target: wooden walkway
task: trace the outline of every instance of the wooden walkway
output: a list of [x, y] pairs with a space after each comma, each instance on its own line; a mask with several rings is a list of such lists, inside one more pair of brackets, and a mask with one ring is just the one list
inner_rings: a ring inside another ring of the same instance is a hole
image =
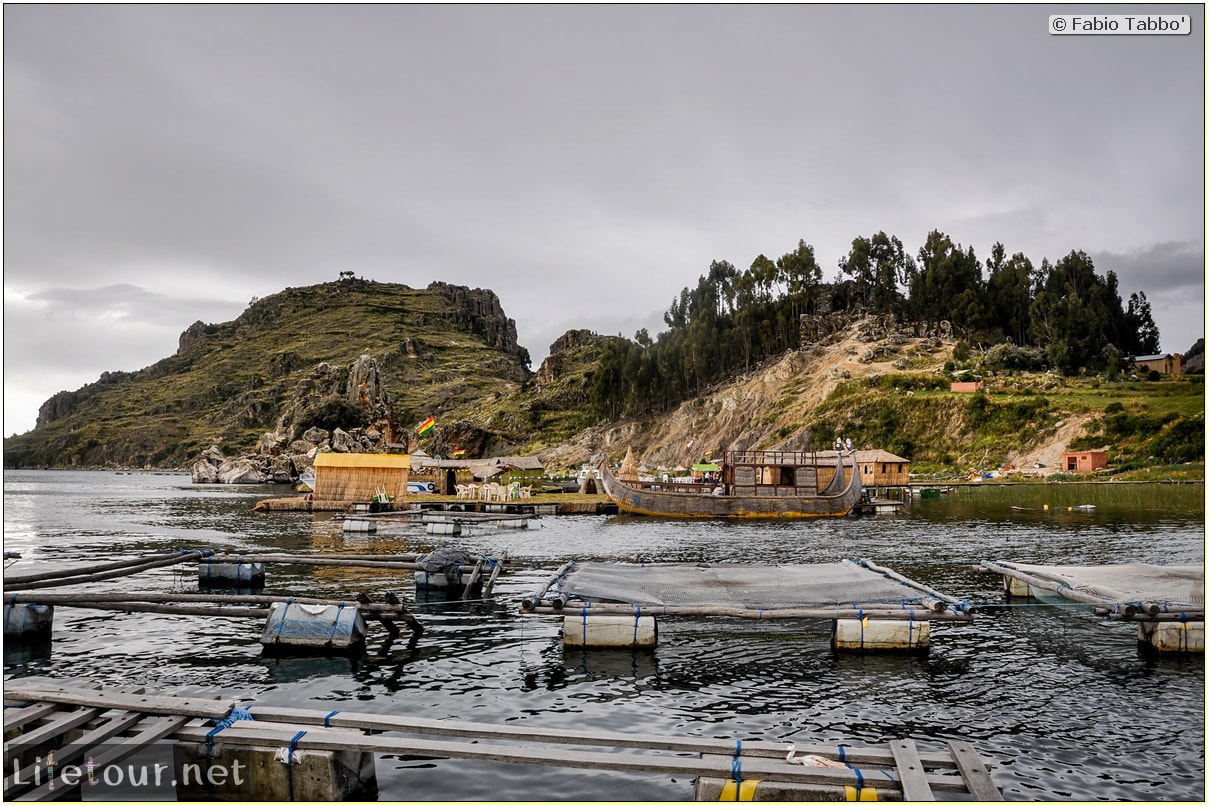
[[330, 505], [318, 505], [302, 496], [262, 499], [252, 509], [259, 512], [298, 511], [315, 512], [330, 512], [336, 515], [351, 514], [362, 516], [370, 514], [401, 513], [424, 511], [440, 511], [519, 514], [524, 515], [606, 515], [618, 513], [617, 505], [605, 498], [594, 501], [561, 501], [556, 494], [537, 500], [501, 502], [488, 502], [458, 499], [452, 496], [429, 496], [412, 496], [406, 501], [377, 512], [355, 510], [353, 504], [342, 503]]
[[960, 794], [960, 799], [1002, 800], [984, 761], [966, 742], [949, 741], [947, 752], [920, 752], [910, 739], [864, 748], [829, 745], [796, 745], [794, 753], [831, 761], [828, 767], [788, 761], [785, 743], [611, 733], [542, 728], [538, 725], [496, 724], [333, 710], [252, 705], [233, 714], [235, 699], [153, 694], [101, 688], [83, 681], [9, 680], [4, 691], [5, 768], [4, 799], [47, 799], [67, 796], [73, 789], [62, 784], [55, 790], [33, 784], [34, 770], [29, 761], [10, 762], [10, 752], [35, 746], [53, 747], [59, 766], [79, 763], [91, 746], [104, 742], [108, 755], [94, 759], [96, 765], [113, 763], [156, 740], [201, 743], [213, 748], [235, 747], [298, 751], [341, 751], [440, 759], [468, 759], [565, 768], [696, 777], [698, 798], [738, 788], [746, 799], [762, 799], [758, 788], [765, 787], [769, 799], [809, 799], [872, 788], [880, 799], [929, 800]]

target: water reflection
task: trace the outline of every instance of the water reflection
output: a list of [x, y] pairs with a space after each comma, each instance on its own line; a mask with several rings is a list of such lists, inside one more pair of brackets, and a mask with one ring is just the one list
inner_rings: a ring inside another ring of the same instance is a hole
[[[972, 570], [984, 558], [1031, 563], [1204, 562], [1204, 490], [1152, 487], [1148, 501], [1122, 505], [1127, 489], [982, 488], [917, 502], [902, 516], [797, 523], [705, 523], [602, 516], [544, 517], [525, 528], [472, 537], [426, 536], [419, 524], [398, 524], [375, 535], [343, 533], [337, 521], [304, 513], [252, 513], [254, 501], [279, 492], [190, 485], [180, 477], [21, 472], [5, 474], [5, 548], [21, 551], [31, 572], [48, 564], [85, 564], [186, 547], [211, 547], [232, 553], [296, 552], [405, 553], [452, 547], [511, 558], [490, 599], [470, 601], [436, 591], [416, 591], [410, 573], [273, 564], [266, 570], [266, 593], [350, 599], [361, 590], [380, 602], [386, 589], [395, 591], [426, 628], [413, 645], [406, 630], [395, 640], [372, 621], [363, 655], [266, 658], [257, 640], [263, 621], [58, 610], [53, 643], [26, 649], [5, 641], [5, 675], [79, 676], [109, 685], [216, 686], [264, 704], [322, 707], [561, 728], [776, 740], [801, 737], [850, 745], [909, 736], [925, 750], [942, 750], [947, 739], [967, 739], [995, 764], [993, 775], [1007, 799], [1204, 800], [1204, 657], [1154, 658], [1138, 652], [1135, 627], [1105, 622], [1081, 607], [1022, 606], [1004, 599], [1001, 578]], [[570, 559], [610, 562], [825, 562], [867, 558], [943, 592], [981, 605], [974, 624], [933, 623], [931, 650], [923, 656], [836, 654], [829, 649], [829, 623], [753, 623], [745, 620], [665, 619], [654, 650], [587, 650], [563, 646], [559, 618], [520, 615], [518, 604]], [[639, 800], [691, 798], [691, 783], [511, 767], [437, 762], [422, 770], [403, 759], [378, 764], [383, 799], [602, 796]], [[195, 591], [196, 567], [191, 564], [107, 583], [116, 589]], [[1056, 509], [1085, 502], [1098, 506], [1091, 512]]]

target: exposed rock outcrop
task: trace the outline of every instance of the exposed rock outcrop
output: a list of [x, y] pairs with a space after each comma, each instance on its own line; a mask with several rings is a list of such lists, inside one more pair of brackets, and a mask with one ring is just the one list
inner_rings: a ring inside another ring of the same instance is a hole
[[44, 402], [39, 409], [37, 424], [47, 424], [71, 413], [79, 403], [81, 397], [74, 391], [60, 391]]
[[486, 289], [474, 289], [435, 281], [428, 286], [428, 290], [440, 292], [451, 304], [450, 315], [458, 327], [481, 336], [487, 344], [511, 355], [519, 355], [515, 321], [505, 316], [501, 303], [493, 291]]
[[[376, 363], [371, 356], [363, 354], [345, 370], [325, 362], [316, 365], [306, 379], [299, 383], [278, 420], [274, 431], [262, 434], [255, 454], [228, 460], [215, 446], [208, 449], [191, 467], [195, 483], [293, 483], [312, 462], [312, 457], [317, 450], [343, 453], [384, 452], [404, 434], [397, 422]], [[333, 425], [330, 429], [315, 425], [316, 420]]]
[[183, 355], [194, 345], [203, 339], [207, 330], [207, 326], [203, 321], [198, 320], [181, 333], [179, 338], [177, 356]]
[[577, 348], [601, 343], [603, 337], [590, 330], [582, 329], [568, 330], [568, 331], [551, 343], [548, 356], [542, 363], [535, 376], [535, 382], [540, 386], [549, 385], [557, 381], [562, 375], [566, 361], [565, 353]]

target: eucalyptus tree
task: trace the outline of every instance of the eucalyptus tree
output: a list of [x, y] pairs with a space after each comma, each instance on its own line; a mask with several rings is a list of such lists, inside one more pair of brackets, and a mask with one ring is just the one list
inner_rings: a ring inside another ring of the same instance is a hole
[[996, 242], [992, 248], [991, 256], [986, 262], [988, 273], [987, 284], [987, 306], [991, 314], [991, 323], [1004, 336], [1009, 337], [1018, 345], [1025, 345], [1029, 332], [1029, 310], [1032, 300], [1036, 274], [1030, 260], [1019, 251], [1007, 259], [1005, 248], [1001, 242]]
[[1134, 337], [1122, 347], [1124, 351], [1134, 356], [1156, 354], [1160, 347], [1160, 332], [1152, 317], [1150, 305], [1144, 292], [1135, 292], [1130, 295], [1126, 316], [1126, 330]]
[[918, 253], [918, 270], [911, 273], [909, 311], [916, 319], [937, 321], [947, 318], [953, 325], [977, 330], [986, 324], [983, 282], [980, 265], [972, 247], [965, 250], [940, 231], [932, 230]]

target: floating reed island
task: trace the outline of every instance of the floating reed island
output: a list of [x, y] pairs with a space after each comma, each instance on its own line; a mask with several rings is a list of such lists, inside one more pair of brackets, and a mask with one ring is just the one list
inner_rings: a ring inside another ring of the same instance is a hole
[[[379, 513], [425, 509], [441, 509], [466, 512], [530, 514], [613, 514], [618, 508], [602, 496], [565, 494], [543, 496], [539, 494], [522, 497], [520, 484], [508, 488], [508, 493], [482, 497], [468, 497], [461, 491], [455, 494], [457, 473], [449, 467], [439, 488], [451, 495], [426, 494], [410, 495], [407, 481], [415, 458], [406, 454], [320, 453], [314, 457], [315, 478], [312, 492], [303, 495], [260, 500], [253, 509], [262, 512], [285, 511]], [[464, 474], [469, 472], [471, 462], [454, 460], [443, 463], [458, 466]]]

